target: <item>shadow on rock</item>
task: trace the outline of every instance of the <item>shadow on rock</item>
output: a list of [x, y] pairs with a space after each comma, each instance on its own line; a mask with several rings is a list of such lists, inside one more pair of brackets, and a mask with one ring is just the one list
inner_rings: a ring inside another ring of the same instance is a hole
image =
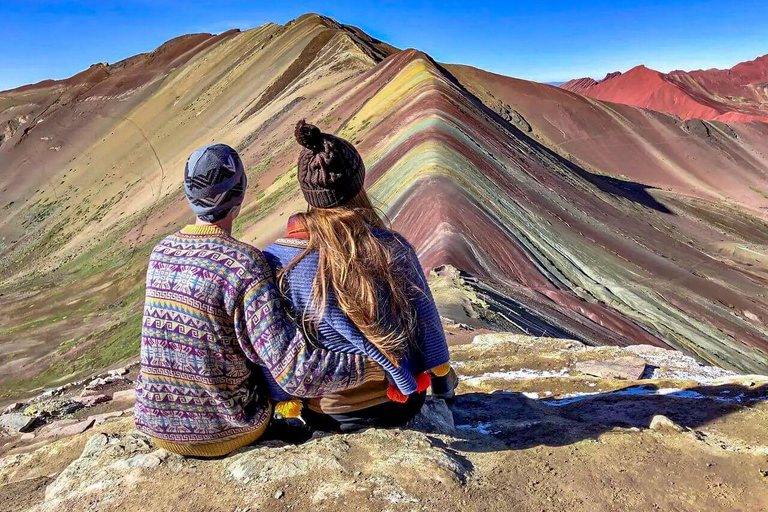
[[487, 452], [511, 449], [524, 449], [539, 445], [562, 446], [588, 439], [595, 439], [601, 434], [616, 428], [649, 428], [655, 416], [661, 415], [671, 420], [670, 426], [682, 429], [695, 429], [717, 419], [750, 407], [768, 398], [768, 385], [750, 386], [732, 384], [718, 385], [706, 385], [685, 389], [664, 389], [652, 384], [629, 387], [611, 392], [578, 395], [565, 398], [536, 400], [515, 392], [471, 393], [457, 396], [451, 407], [456, 427], [455, 436], [461, 439], [452, 448], [470, 452]]

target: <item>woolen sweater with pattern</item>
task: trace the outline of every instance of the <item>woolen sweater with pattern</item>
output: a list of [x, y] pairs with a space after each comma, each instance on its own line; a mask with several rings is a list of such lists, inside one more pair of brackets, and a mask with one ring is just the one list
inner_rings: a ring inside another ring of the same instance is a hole
[[[338, 306], [333, 290], [329, 290], [326, 306], [317, 328], [323, 347], [336, 352], [363, 354], [382, 367], [390, 380], [405, 396], [416, 392], [417, 386], [414, 376], [449, 362], [449, 353], [441, 321], [427, 282], [414, 248], [403, 236], [395, 232], [372, 227], [373, 234], [391, 249], [393, 256], [393, 264], [409, 282], [408, 293], [417, 317], [417, 331], [407, 353], [401, 358], [399, 367], [395, 365], [367, 339]], [[284, 288], [295, 316], [300, 317], [305, 310], [312, 314], [313, 284], [319, 262], [318, 251], [310, 251], [287, 273]], [[294, 216], [289, 222], [289, 235], [264, 249], [264, 254], [276, 273], [307, 248], [307, 233]], [[386, 298], [383, 294], [380, 301], [384, 323], [388, 323], [386, 303]], [[275, 398], [285, 400], [286, 396], [273, 386]]]
[[272, 272], [261, 251], [235, 239], [216, 226], [188, 226], [160, 242], [151, 253], [148, 270], [141, 347], [141, 370], [138, 378], [135, 412], [135, 425], [164, 448], [190, 455], [221, 455], [255, 440], [263, 431], [271, 415], [271, 408], [262, 372], [267, 373], [285, 392], [302, 397], [312, 397], [357, 386], [364, 382], [365, 361], [358, 355], [334, 352], [308, 344], [301, 331], [285, 315], [273, 282]]

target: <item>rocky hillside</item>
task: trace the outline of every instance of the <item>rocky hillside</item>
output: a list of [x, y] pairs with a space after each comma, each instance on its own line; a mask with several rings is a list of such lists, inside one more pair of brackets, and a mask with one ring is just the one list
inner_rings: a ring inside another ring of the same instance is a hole
[[446, 291], [445, 309], [483, 324], [488, 313], [495, 328], [526, 334], [567, 338], [591, 345], [650, 345], [677, 349], [706, 362], [741, 372], [768, 373], [768, 258], [768, 226], [765, 221], [768, 159], [765, 125], [682, 124], [672, 116], [589, 100], [564, 90], [438, 63], [420, 51], [397, 49], [328, 18], [308, 14], [284, 25], [268, 24], [249, 31], [183, 37], [123, 62], [99, 64], [66, 81], [46, 82], [0, 93], [0, 123], [4, 132], [0, 153], [0, 362], [0, 401], [6, 403], [131, 362], [138, 349], [146, 257], [155, 241], [192, 219], [180, 187], [185, 159], [193, 148], [217, 139], [241, 151], [251, 186], [234, 234], [262, 246], [282, 232], [287, 215], [302, 208], [295, 181], [296, 146], [291, 136], [294, 123], [303, 117], [358, 144], [367, 165], [366, 188], [399, 229], [414, 243], [426, 268], [454, 266], [463, 292]]
[[367, 431], [344, 435], [316, 434], [310, 439], [285, 430], [223, 459], [211, 461], [186, 459], [155, 448], [132, 427], [131, 370], [61, 389], [15, 407], [0, 418], [6, 432], [0, 439], [0, 500], [4, 512], [34, 511], [113, 510], [167, 511], [170, 502], [177, 511], [330, 510], [446, 510], [649, 511], [755, 511], [768, 509], [768, 377], [736, 375], [718, 368], [704, 366], [678, 352], [647, 346], [589, 347], [572, 340], [504, 334], [479, 334], [468, 326], [446, 325], [461, 383], [456, 401], [429, 400], [422, 414], [405, 429]]

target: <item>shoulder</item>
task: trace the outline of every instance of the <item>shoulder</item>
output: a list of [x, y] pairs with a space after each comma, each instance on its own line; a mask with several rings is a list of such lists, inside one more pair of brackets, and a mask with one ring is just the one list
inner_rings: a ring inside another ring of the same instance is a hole
[[294, 238], [279, 238], [273, 243], [266, 247], [264, 251], [270, 253], [274, 254], [293, 253], [305, 250], [308, 246], [308, 241]]
[[371, 227], [371, 231], [374, 236], [379, 239], [383, 241], [389, 241], [396, 242], [400, 244], [410, 246], [410, 244], [404, 235], [394, 230], [383, 228], [375, 227]]
[[169, 234], [162, 239], [155, 245], [153, 250], [159, 250], [165, 247], [173, 246], [177, 246], [185, 243], [185, 238], [179, 231]]
[[372, 232], [376, 238], [385, 243], [396, 256], [409, 258], [413, 255], [415, 255], [415, 251], [412, 245], [403, 235], [396, 231], [379, 228], [372, 228]]
[[261, 250], [243, 241], [234, 238], [229, 236], [224, 239], [224, 244], [234, 251], [238, 252], [243, 258], [257, 260], [264, 257]]
[[286, 263], [305, 250], [308, 246], [308, 242], [304, 240], [285, 238], [280, 238], [265, 248], [264, 253], [268, 260], [277, 260]]
[[242, 277], [259, 280], [271, 276], [271, 269], [263, 252], [257, 248], [245, 242], [235, 239], [231, 237], [227, 237], [221, 242], [229, 256], [240, 264], [246, 275]]
[[151, 252], [151, 258], [158, 257], [176, 249], [184, 249], [184, 239], [180, 236], [178, 232], [166, 236], [155, 244]]

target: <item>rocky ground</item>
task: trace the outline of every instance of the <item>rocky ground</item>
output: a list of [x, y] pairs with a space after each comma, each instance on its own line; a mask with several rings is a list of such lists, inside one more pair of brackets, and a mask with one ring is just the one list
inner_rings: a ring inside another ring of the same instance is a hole
[[[710, 511], [768, 511], [768, 401], [768, 377], [738, 375], [700, 364], [678, 353], [653, 347], [587, 347], [575, 341], [504, 334], [476, 334], [467, 325], [449, 327], [454, 362], [462, 380], [455, 402], [431, 401], [412, 426], [393, 430], [372, 430], [346, 435], [317, 434], [307, 442], [264, 441], [220, 460], [188, 460], [153, 447], [132, 425], [131, 368], [48, 393], [0, 416], [5, 432], [0, 450], [0, 508], [5, 511], [140, 510], [186, 511], [311, 510], [385, 510]], [[84, 399], [100, 395], [113, 398], [92, 402]]]

